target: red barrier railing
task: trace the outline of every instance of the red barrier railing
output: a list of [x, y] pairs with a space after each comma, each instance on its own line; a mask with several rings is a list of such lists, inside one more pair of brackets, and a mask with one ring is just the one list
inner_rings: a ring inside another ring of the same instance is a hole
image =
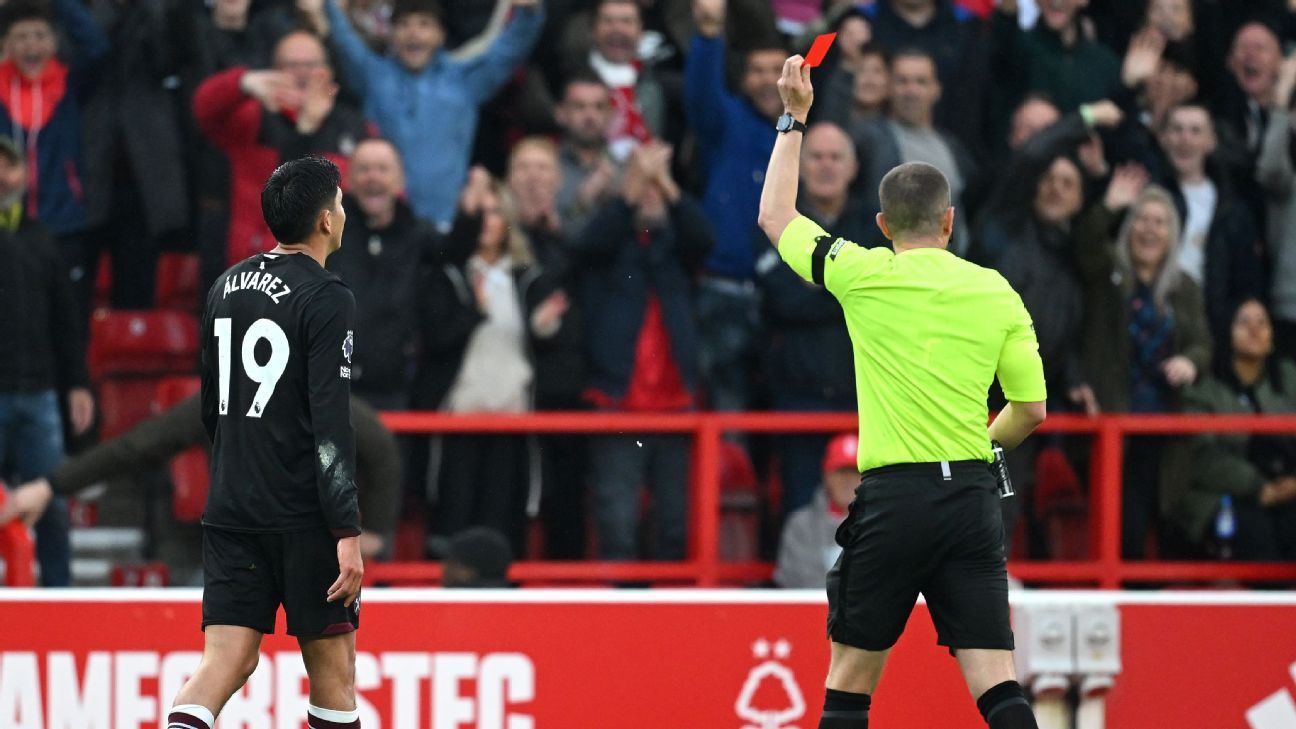
[[[751, 413], [628, 414], [616, 413], [541, 413], [522, 415], [455, 415], [419, 412], [391, 412], [381, 415], [385, 424], [397, 433], [552, 433], [601, 434], [674, 433], [692, 435], [694, 443], [690, 508], [689, 554], [683, 562], [563, 562], [523, 561], [514, 564], [509, 576], [519, 583], [594, 584], [613, 582], [644, 582], [693, 585], [701, 587], [759, 582], [769, 578], [773, 567], [765, 563], [734, 563], [721, 561], [719, 553], [721, 437], [728, 431], [777, 434], [851, 431], [858, 426], [854, 414]], [[1076, 415], [1054, 415], [1038, 430], [1042, 433], [1088, 434], [1094, 437], [1089, 494], [1091, 559], [1080, 561], [1015, 561], [1009, 566], [1013, 575], [1027, 582], [1115, 589], [1127, 583], [1242, 581], [1246, 582], [1296, 581], [1296, 563], [1179, 562], [1127, 561], [1121, 559], [1121, 490], [1124, 438], [1131, 435], [1168, 435], [1219, 432], [1296, 433], [1296, 416], [1250, 416], [1108, 415], [1093, 418]], [[440, 564], [429, 562], [390, 562], [367, 565], [366, 580], [394, 584], [428, 583], [440, 580]]]

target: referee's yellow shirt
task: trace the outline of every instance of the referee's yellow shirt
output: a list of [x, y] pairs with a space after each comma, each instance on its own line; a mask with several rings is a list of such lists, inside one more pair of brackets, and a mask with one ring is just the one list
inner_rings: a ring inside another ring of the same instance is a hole
[[[840, 238], [834, 239], [809, 218], [798, 217], [784, 231], [777, 246], [781, 256], [806, 281], [819, 279], [842, 305], [853, 346], [860, 425], [859, 469], [863, 471], [891, 464], [964, 460], [992, 460], [988, 432], [987, 392], [996, 374], [1009, 401], [1032, 402], [1046, 400], [1045, 381], [1032, 321], [1019, 296], [998, 272], [972, 264], [943, 249], [921, 248], [897, 254], [887, 248], [867, 249]], [[816, 247], [821, 251], [822, 270], [816, 272]]]

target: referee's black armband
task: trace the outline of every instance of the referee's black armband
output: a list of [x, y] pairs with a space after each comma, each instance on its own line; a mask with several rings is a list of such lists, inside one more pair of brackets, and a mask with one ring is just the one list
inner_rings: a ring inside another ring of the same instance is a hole
[[813, 284], [824, 286], [824, 272], [825, 262], [835, 238], [829, 235], [819, 236], [815, 239], [815, 248], [812, 255], [812, 264], [811, 271]]

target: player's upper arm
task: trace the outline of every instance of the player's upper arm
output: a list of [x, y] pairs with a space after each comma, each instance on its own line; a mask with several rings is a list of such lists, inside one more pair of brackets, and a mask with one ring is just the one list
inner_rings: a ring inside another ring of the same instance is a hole
[[1001, 388], [1006, 399], [1013, 402], [1032, 403], [1045, 401], [1047, 397], [1043, 367], [1032, 319], [1018, 295], [1009, 288], [1008, 306], [1009, 316], [1007, 331], [998, 360], [997, 373]]
[[328, 283], [316, 292], [306, 309], [304, 317], [308, 363], [311, 374], [311, 390], [315, 390], [317, 369], [331, 374], [328, 380], [340, 379], [349, 380], [349, 369], [353, 339], [355, 312], [354, 296], [346, 286], [338, 283]]
[[891, 255], [888, 249], [868, 250], [846, 239], [832, 236], [807, 217], [799, 216], [786, 227], [778, 242], [779, 254], [796, 273], [806, 280], [824, 286], [839, 299], [846, 293], [876, 272]]

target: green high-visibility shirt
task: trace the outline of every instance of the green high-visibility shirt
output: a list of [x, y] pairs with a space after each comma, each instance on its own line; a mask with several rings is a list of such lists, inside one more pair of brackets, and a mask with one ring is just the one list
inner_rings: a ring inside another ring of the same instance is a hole
[[781, 256], [803, 279], [822, 284], [840, 301], [853, 345], [859, 416], [859, 467], [861, 471], [893, 464], [967, 460], [992, 461], [988, 431], [987, 392], [996, 375], [1008, 401], [1033, 402], [1046, 400], [1045, 380], [1032, 321], [1020, 298], [1001, 275], [938, 248], [911, 249], [899, 254], [887, 248], [868, 249], [840, 238], [833, 238], [807, 217], [798, 217], [784, 231], [777, 246]]

